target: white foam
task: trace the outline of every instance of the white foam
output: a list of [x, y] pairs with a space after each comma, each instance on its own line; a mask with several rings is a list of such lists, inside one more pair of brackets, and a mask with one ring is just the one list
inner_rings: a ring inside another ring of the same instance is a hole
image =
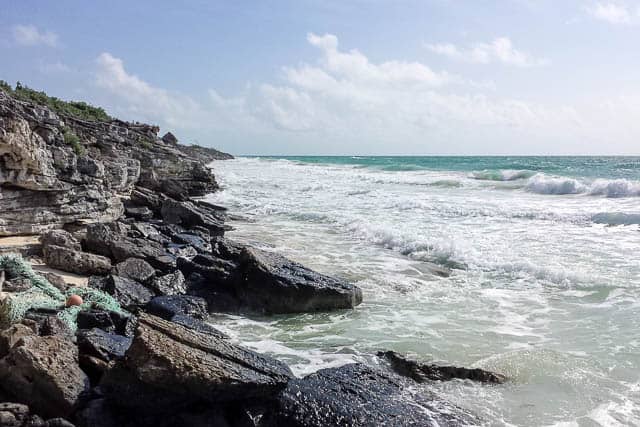
[[540, 194], [559, 195], [587, 194], [594, 196], [603, 196], [612, 198], [640, 196], [640, 182], [623, 179], [605, 180], [607, 179], [598, 179], [592, 182], [581, 181], [577, 179], [573, 178], [557, 176], [551, 176], [541, 173], [539, 173], [528, 179], [525, 189], [531, 192]]

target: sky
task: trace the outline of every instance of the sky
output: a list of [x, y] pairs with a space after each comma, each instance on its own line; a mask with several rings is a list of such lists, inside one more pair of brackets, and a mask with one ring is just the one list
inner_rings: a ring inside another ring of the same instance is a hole
[[0, 0], [0, 79], [29, 86], [67, 100], [81, 100], [104, 107], [109, 114], [125, 120], [149, 122], [175, 134], [182, 143], [196, 143], [240, 155], [640, 155], [640, 0], [410, 0], [172, 1]]

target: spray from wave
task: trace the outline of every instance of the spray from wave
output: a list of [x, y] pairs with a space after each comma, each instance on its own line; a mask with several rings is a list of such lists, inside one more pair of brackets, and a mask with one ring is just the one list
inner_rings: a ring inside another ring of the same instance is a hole
[[530, 177], [524, 189], [530, 192], [539, 194], [560, 195], [585, 194], [595, 196], [603, 196], [612, 198], [640, 196], [640, 182], [623, 179], [615, 179], [611, 180], [603, 179], [598, 179], [590, 183], [581, 181], [577, 179], [565, 177], [550, 176], [540, 173]]

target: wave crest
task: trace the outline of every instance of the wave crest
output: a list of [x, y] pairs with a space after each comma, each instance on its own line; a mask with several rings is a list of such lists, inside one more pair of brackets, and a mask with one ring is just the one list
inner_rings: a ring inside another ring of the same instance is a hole
[[485, 170], [477, 172], [473, 172], [471, 175], [472, 178], [478, 180], [501, 181], [513, 181], [521, 179], [529, 178], [535, 174], [535, 172], [528, 170], [513, 170], [507, 169], [505, 170]]
[[584, 183], [574, 178], [550, 176], [540, 173], [530, 177], [524, 189], [530, 192], [541, 194], [559, 195], [576, 194], [586, 194], [596, 196], [603, 196], [612, 198], [640, 196], [640, 182], [632, 181], [624, 179], [616, 179], [612, 180], [598, 179], [590, 183]]

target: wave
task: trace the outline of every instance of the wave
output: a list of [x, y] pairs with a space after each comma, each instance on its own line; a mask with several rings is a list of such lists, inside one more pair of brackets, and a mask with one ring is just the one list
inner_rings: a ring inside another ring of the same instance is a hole
[[471, 173], [471, 178], [478, 180], [499, 181], [513, 181], [521, 179], [529, 178], [535, 174], [535, 172], [528, 170], [512, 170], [509, 169], [505, 170], [487, 170], [475, 172]]
[[596, 214], [591, 217], [591, 221], [595, 223], [615, 226], [618, 225], [629, 225], [640, 224], [640, 214], [632, 214], [617, 212], [602, 212]]
[[598, 179], [590, 183], [582, 182], [577, 179], [573, 178], [557, 176], [550, 176], [540, 173], [529, 178], [525, 187], [526, 190], [533, 193], [555, 195], [584, 194], [595, 196], [603, 196], [613, 198], [640, 196], [640, 182], [623, 179], [616, 179], [610, 180], [602, 179]]

